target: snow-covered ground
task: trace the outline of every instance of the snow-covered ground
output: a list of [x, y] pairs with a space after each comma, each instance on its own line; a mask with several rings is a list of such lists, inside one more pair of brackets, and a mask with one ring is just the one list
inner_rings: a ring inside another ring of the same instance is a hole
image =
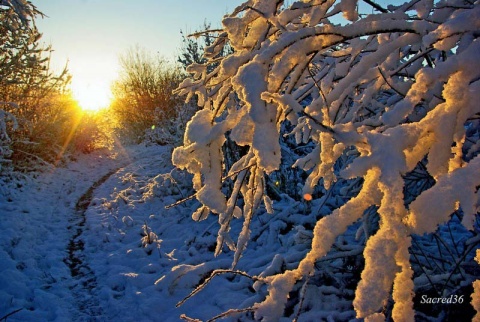
[[[246, 275], [229, 273], [218, 274], [202, 289], [177, 308], [176, 306], [217, 269], [230, 269], [234, 253], [224, 246], [222, 255], [214, 257], [218, 227], [217, 217], [212, 215], [198, 223], [190, 217], [200, 204], [192, 198], [172, 208], [164, 208], [191, 195], [191, 178], [171, 165], [171, 147], [135, 146], [114, 152], [99, 151], [82, 157], [64, 167], [51, 169], [0, 196], [0, 318], [9, 315], [6, 321], [180, 321], [180, 315], [206, 320], [230, 309], [247, 308], [263, 300], [267, 293], [266, 286]], [[250, 241], [236, 268], [252, 276], [267, 276], [295, 267], [310, 247], [312, 235], [310, 230], [316, 219], [311, 213], [329, 213], [328, 202], [336, 202], [336, 198], [307, 202], [294, 201], [285, 195], [274, 203], [274, 214], [268, 214], [262, 207], [252, 223]], [[346, 262], [364, 250], [353, 242], [358, 225], [354, 225], [347, 233], [339, 238], [332, 252], [316, 265], [319, 273], [295, 287], [292, 303], [287, 305], [285, 321], [290, 321], [301, 310], [299, 321], [345, 321], [356, 319], [352, 304], [356, 280], [363, 263]], [[251, 321], [254, 317], [248, 312], [230, 315], [228, 321]], [[455, 239], [467, 238], [469, 234], [457, 223], [453, 223]], [[237, 219], [232, 225], [231, 236], [238, 236], [243, 221]], [[298, 308], [298, 298], [306, 293], [302, 306]]]
[[[83, 155], [66, 167], [52, 168], [4, 192], [0, 197], [0, 318], [19, 310], [8, 317], [8, 321], [54, 321], [91, 320], [90, 316], [98, 315], [94, 320], [108, 320], [112, 313], [105, 309], [103, 305], [108, 299], [104, 293], [97, 292], [96, 283], [102, 290], [104, 283], [112, 283], [102, 274], [108, 273], [104, 268], [97, 266], [105, 264], [100, 259], [108, 259], [116, 257], [123, 258], [125, 263], [129, 262], [128, 255], [123, 256], [120, 245], [101, 240], [95, 241], [98, 236], [107, 237], [103, 230], [108, 224], [104, 216], [94, 217], [102, 207], [94, 196], [99, 195], [109, 198], [114, 191], [113, 184], [100, 184], [108, 178], [114, 182], [121, 179], [127, 169], [150, 167], [150, 162], [158, 162], [160, 168], [154, 169], [160, 172], [169, 166], [169, 148], [159, 147], [148, 148], [137, 146], [115, 152], [99, 151], [89, 155]], [[94, 249], [92, 245], [106, 243], [104, 247]], [[131, 303], [123, 302], [122, 306], [129, 307]], [[101, 308], [96, 310], [91, 306], [97, 306]]]
[[[226, 250], [216, 259], [213, 254], [218, 227], [217, 218], [212, 216], [202, 222], [194, 222], [190, 216], [200, 203], [192, 199], [168, 210], [164, 207], [188, 196], [192, 192], [189, 187], [191, 179], [171, 166], [171, 147], [152, 147], [136, 146], [114, 153], [102, 151], [80, 157], [65, 167], [52, 168], [1, 196], [0, 206], [0, 318], [8, 316], [7, 321], [179, 321], [181, 314], [207, 319], [233, 307], [244, 307], [252, 304], [257, 297], [251, 287], [253, 283], [249, 278], [236, 276], [218, 276], [197, 296], [193, 297], [178, 309], [174, 305], [184, 298], [213, 270], [231, 267], [233, 252]], [[259, 236], [253, 236], [252, 253], [247, 252], [238, 267], [258, 275], [272, 260], [272, 253], [254, 247]], [[266, 229], [272, 244], [277, 245], [278, 232], [282, 227], [273, 226]], [[267, 223], [271, 215], [264, 214], [259, 217], [261, 223]], [[234, 229], [240, 230], [241, 226], [233, 224]], [[282, 247], [278, 245], [278, 252], [282, 253]]]

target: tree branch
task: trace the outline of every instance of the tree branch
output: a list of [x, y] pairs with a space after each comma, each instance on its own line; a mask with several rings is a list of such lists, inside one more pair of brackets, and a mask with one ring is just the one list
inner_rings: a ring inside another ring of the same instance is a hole
[[17, 313], [22, 310], [24, 309], [22, 308], [18, 309], [17, 309], [9, 313], [2, 317], [0, 317], [0, 321], [7, 321], [7, 318]]
[[371, 6], [377, 10], [383, 13], [387, 13], [390, 12], [386, 9], [385, 9], [376, 3], [370, 0], [363, 0], [363, 1]]
[[251, 279], [255, 281], [264, 281], [265, 283], [265, 279], [257, 276], [252, 276], [242, 271], [237, 270], [225, 269], [217, 269], [219, 270], [214, 270], [208, 278], [207, 278], [188, 295], [183, 299], [176, 304], [177, 308], [182, 305], [189, 299], [195, 295], [199, 292], [217, 275], [230, 273], [239, 275], [250, 278]]
[[249, 308], [239, 309], [231, 309], [216, 316], [206, 321], [208, 322], [212, 322], [223, 318], [233, 314], [243, 313], [247, 312], [251, 312], [255, 311], [256, 308], [252, 307], [247, 307]]
[[395, 91], [398, 94], [403, 97], [407, 96], [406, 95], [406, 93], [403, 93], [399, 90], [392, 85], [384, 74], [379, 65], [378, 67], [379, 73], [380, 73], [382, 77], [389, 87]]

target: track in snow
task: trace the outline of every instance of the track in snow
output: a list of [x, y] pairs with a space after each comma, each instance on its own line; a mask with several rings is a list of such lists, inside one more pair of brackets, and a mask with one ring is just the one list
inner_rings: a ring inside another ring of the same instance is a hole
[[92, 200], [94, 191], [120, 169], [118, 168], [109, 172], [98, 180], [80, 197], [75, 206], [75, 213], [69, 221], [71, 224], [67, 227], [72, 234], [67, 247], [68, 256], [64, 260], [65, 264], [69, 267], [72, 278], [74, 282], [70, 288], [77, 302], [77, 306], [80, 316], [76, 317], [81, 321], [102, 321], [102, 310], [97, 297], [97, 283], [95, 273], [89, 266], [84, 253], [84, 245], [83, 234], [85, 230], [86, 216], [86, 212]]

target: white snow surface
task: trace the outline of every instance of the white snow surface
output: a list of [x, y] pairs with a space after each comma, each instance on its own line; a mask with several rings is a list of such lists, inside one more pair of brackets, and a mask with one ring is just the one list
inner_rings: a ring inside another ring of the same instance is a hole
[[[164, 208], [192, 194], [191, 176], [173, 167], [171, 163], [172, 146], [133, 146], [116, 153], [101, 151], [82, 156], [66, 166], [48, 170], [0, 194], [0, 319], [8, 314], [8, 321], [181, 321], [180, 315], [206, 320], [231, 309], [247, 308], [263, 300], [268, 294], [266, 281], [285, 269], [294, 269], [310, 250], [313, 234], [305, 229], [302, 225], [313, 225], [315, 219], [305, 213], [323, 204], [321, 200], [310, 205], [287, 198], [276, 201], [265, 209], [261, 207], [252, 221], [248, 244], [240, 259], [235, 257], [235, 252], [225, 245], [218, 257], [214, 256], [219, 226], [216, 215], [204, 216], [200, 222], [191, 216], [201, 203], [193, 199], [168, 209]], [[335, 320], [346, 321], [356, 318], [351, 302], [345, 299], [345, 294], [352, 298], [353, 290], [341, 290], [329, 285], [318, 286], [305, 284], [306, 297], [305, 302], [310, 309], [300, 315], [299, 321]], [[243, 275], [223, 274], [213, 277], [205, 287], [177, 308], [176, 304], [183, 300], [215, 270], [231, 268], [235, 258], [236, 269], [264, 279], [256, 282]], [[342, 266], [343, 260], [333, 252], [326, 257], [331, 264], [321, 266], [327, 270]], [[234, 237], [242, 235], [242, 220], [233, 219], [229, 233]], [[251, 321], [255, 316], [242, 313], [229, 316], [225, 321]], [[336, 248], [354, 237], [357, 225], [336, 243]], [[71, 253], [72, 239], [77, 245], [82, 244], [81, 249]], [[71, 262], [76, 260], [82, 263], [72, 270]], [[291, 317], [279, 317], [279, 321], [290, 321]], [[287, 228], [287, 223], [295, 223], [296, 227]], [[326, 241], [313, 239], [314, 243]]]
[[[83, 314], [76, 305], [80, 302], [72, 290], [79, 281], [72, 278], [69, 268], [64, 261], [68, 256], [68, 245], [75, 228], [67, 229], [78, 221], [75, 209], [77, 202], [98, 179], [110, 172], [114, 175], [117, 170], [129, 165], [133, 165], [147, 153], [160, 153], [142, 148], [136, 147], [118, 153], [99, 151], [89, 155], [83, 155], [66, 167], [60, 167], [49, 169], [4, 192], [0, 197], [0, 316], [2, 317], [16, 310], [22, 309], [9, 317], [7, 321], [60, 321], [83, 320]], [[86, 228], [82, 237], [88, 245], [95, 236], [97, 227]], [[110, 194], [101, 187], [94, 193]], [[98, 270], [92, 263], [93, 272]]]
[[[200, 222], [192, 221], [192, 214], [200, 205], [198, 201], [191, 200], [170, 209], [164, 207], [192, 194], [191, 177], [171, 165], [172, 147], [149, 146], [133, 146], [114, 152], [99, 151], [89, 155], [80, 156], [75, 162], [40, 173], [0, 194], [0, 318], [9, 315], [7, 321], [180, 321], [180, 314], [202, 319], [208, 319], [233, 307], [248, 307], [265, 295], [265, 287], [256, 294], [252, 287], [254, 281], [246, 277], [224, 274], [216, 277], [198, 294], [178, 308], [174, 306], [196, 288], [215, 269], [230, 269], [235, 254], [225, 246], [219, 257], [214, 256], [218, 219], [213, 215]], [[297, 261], [307, 250], [309, 244], [297, 243], [294, 233], [279, 236], [278, 231], [283, 227], [268, 223], [288, 215], [301, 216], [303, 203], [288, 201], [274, 203], [274, 216], [262, 210], [252, 225], [252, 230], [260, 233], [254, 236], [237, 267], [253, 275], [266, 274], [275, 256], [290, 254], [284, 261]], [[83, 249], [73, 252], [73, 258], [82, 262], [75, 277], [67, 263], [71, 262], [69, 246], [77, 233]], [[240, 219], [232, 224], [232, 234], [238, 235], [242, 228]], [[78, 208], [79, 201], [86, 203], [83, 210]], [[84, 215], [86, 223], [80, 224]]]

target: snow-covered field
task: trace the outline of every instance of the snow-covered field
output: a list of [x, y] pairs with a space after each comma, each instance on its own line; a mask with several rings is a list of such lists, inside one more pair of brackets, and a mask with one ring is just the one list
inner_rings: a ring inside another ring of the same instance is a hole
[[[102, 150], [90, 155], [84, 155], [66, 167], [48, 169], [34, 179], [30, 178], [13, 189], [6, 190], [0, 197], [0, 315], [2, 317], [19, 309], [20, 311], [8, 317], [8, 321], [64, 321], [73, 320], [82, 314], [77, 306], [80, 293], [77, 286], [78, 280], [72, 278], [68, 263], [68, 247], [78, 225], [79, 215], [75, 205], [95, 182], [106, 174], [115, 172], [120, 168], [136, 162], [145, 152], [138, 148], [113, 154]], [[90, 237], [90, 231], [85, 231], [82, 237], [86, 242]]]
[[[83, 156], [66, 167], [52, 168], [19, 186], [5, 191], [0, 203], [0, 318], [8, 316], [7, 321], [179, 321], [182, 313], [199, 318], [209, 318], [233, 307], [243, 307], [253, 304], [257, 296], [251, 286], [253, 282], [247, 277], [228, 275], [215, 277], [207, 287], [179, 308], [174, 305], [184, 298], [213, 270], [231, 267], [233, 253], [227, 250], [216, 259], [213, 255], [218, 225], [214, 216], [200, 222], [194, 222], [190, 216], [199, 204], [193, 199], [168, 209], [164, 207], [188, 196], [190, 179], [170, 165], [171, 147], [148, 147], [138, 146], [114, 153], [102, 151]], [[256, 250], [255, 244], [264, 242], [252, 235], [251, 250], [247, 252], [237, 268], [259, 275], [272, 261], [272, 253], [260, 248]], [[292, 243], [286, 236], [281, 241], [277, 235], [281, 227], [267, 225], [260, 235], [278, 248], [277, 252], [282, 253], [282, 243]], [[259, 216], [259, 223], [268, 223], [272, 215], [264, 214]], [[302, 204], [293, 202], [287, 208], [291, 211]], [[299, 252], [304, 253], [306, 247], [300, 247]], [[236, 230], [242, 227], [233, 225]]]
[[[212, 215], [200, 222], [193, 221], [191, 215], [200, 204], [192, 198], [172, 208], [164, 208], [191, 195], [191, 178], [171, 165], [171, 147], [135, 146], [114, 153], [101, 151], [79, 157], [78, 161], [47, 171], [0, 196], [0, 318], [8, 316], [7, 321], [180, 321], [180, 315], [206, 320], [230, 309], [247, 308], [264, 299], [267, 294], [266, 286], [251, 276], [267, 276], [295, 267], [310, 247], [312, 234], [307, 227], [313, 227], [316, 218], [310, 214], [328, 212], [326, 199], [311, 203], [294, 201], [285, 196], [274, 203], [274, 214], [268, 214], [262, 207], [252, 223], [250, 241], [236, 268], [247, 275], [220, 272], [203, 288], [177, 308], [176, 304], [185, 298], [215, 270], [230, 269], [234, 253], [225, 247], [219, 257], [214, 257], [218, 227], [217, 217]], [[345, 262], [363, 251], [352, 243], [359, 225], [355, 225], [339, 238], [332, 252], [317, 264], [318, 274], [295, 288], [295, 301], [306, 292], [299, 321], [344, 321], [356, 319], [352, 304], [355, 286], [350, 284], [360, 272], [362, 263]], [[227, 321], [249, 321], [254, 319], [248, 311], [228, 316]], [[287, 308], [285, 321], [290, 321], [299, 309], [297, 302], [292, 302]], [[232, 236], [237, 236], [243, 223], [239, 220], [232, 223]], [[469, 234], [464, 229], [454, 232], [457, 240]]]

